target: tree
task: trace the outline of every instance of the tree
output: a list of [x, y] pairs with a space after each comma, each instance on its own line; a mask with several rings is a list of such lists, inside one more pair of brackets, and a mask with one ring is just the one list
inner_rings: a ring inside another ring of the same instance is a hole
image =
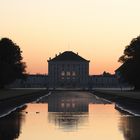
[[109, 76], [107, 77], [112, 76], [109, 72], [104, 71], [102, 75], [105, 76]]
[[132, 42], [131, 40], [130, 45], [126, 46], [125, 51], [124, 49], [124, 54], [119, 58], [119, 62], [123, 63], [121, 67], [118, 70], [123, 78], [124, 80], [133, 85], [134, 85], [135, 89], [136, 90], [140, 90], [140, 36], [139, 36], [136, 38], [132, 39]]
[[26, 72], [25, 70], [26, 66], [24, 62], [22, 62], [22, 58], [23, 59], [21, 55], [22, 51], [21, 51], [19, 46], [14, 43], [13, 42], [13, 41], [7, 38], [2, 38], [0, 41], [0, 88], [4, 88], [4, 86], [9, 84], [13, 82], [17, 79], [20, 78], [22, 79], [26, 77], [25, 74], [26, 76]]

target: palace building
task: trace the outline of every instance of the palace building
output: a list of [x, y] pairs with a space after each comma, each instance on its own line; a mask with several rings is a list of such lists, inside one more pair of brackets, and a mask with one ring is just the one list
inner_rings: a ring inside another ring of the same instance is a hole
[[77, 54], [71, 51], [66, 51], [62, 53], [60, 53], [53, 58], [48, 60], [48, 73], [49, 83], [49, 87], [54, 87], [52, 88], [59, 87], [84, 87], [82, 88], [87, 87], [88, 83], [89, 73], [89, 63], [90, 61], [83, 58]]
[[86, 88], [90, 89], [99, 88], [119, 88], [125, 87], [123, 88], [131, 87], [127, 84], [123, 83], [120, 81], [119, 81], [117, 77], [119, 76], [118, 70], [116, 70], [116, 75], [112, 74], [107, 74], [105, 71], [103, 74], [99, 75], [89, 75], [89, 63], [90, 61], [85, 59], [82, 57], [77, 54], [79, 53], [75, 53], [71, 51], [66, 51], [62, 53], [60, 53], [53, 58], [49, 58], [48, 63], [48, 76], [46, 73], [45, 75], [41, 74], [29, 74], [26, 80], [20, 79], [18, 79], [10, 85], [9, 86], [9, 87], [14, 88], [59, 88], [78, 88], [82, 89]]

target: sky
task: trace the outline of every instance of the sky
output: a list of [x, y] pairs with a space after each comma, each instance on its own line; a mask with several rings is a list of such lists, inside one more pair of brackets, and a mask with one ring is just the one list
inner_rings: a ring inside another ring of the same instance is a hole
[[65, 51], [72, 51], [79, 54], [81, 56], [90, 61], [90, 74], [101, 74], [105, 71], [112, 73], [121, 65], [118, 61], [118, 59], [123, 53], [125, 46], [129, 44], [132, 39], [136, 37], [140, 34], [140, 10], [139, 8], [140, 4], [140, 0], [0, 0], [0, 38], [7, 37], [13, 40], [16, 44], [20, 46], [21, 50], [23, 51], [22, 55], [27, 66], [27, 72], [34, 74], [38, 73], [43, 74], [47, 74], [48, 70], [47, 60], [51, 57], [52, 58], [57, 54], [61, 53]]

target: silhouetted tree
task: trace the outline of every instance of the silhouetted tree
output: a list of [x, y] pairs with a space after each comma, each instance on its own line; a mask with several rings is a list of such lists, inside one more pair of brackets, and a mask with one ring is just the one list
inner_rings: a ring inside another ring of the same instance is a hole
[[129, 43], [131, 44], [127, 46], [126, 47], [124, 51], [124, 54], [119, 58], [119, 62], [123, 63], [123, 65], [118, 69], [120, 73], [124, 80], [131, 84], [135, 86], [135, 90], [140, 90], [140, 36], [136, 37], [138, 38], [131, 39], [133, 40]]
[[108, 72], [104, 71], [102, 75], [105, 76], [113, 76]]
[[13, 42], [13, 41], [7, 38], [2, 38], [0, 41], [0, 88], [4, 88], [4, 86], [9, 84], [16, 80], [16, 79], [21, 78], [21, 79], [25, 78], [25, 70], [26, 66], [24, 62], [22, 62], [22, 58], [23, 59], [21, 55], [22, 51], [21, 51], [19, 46], [18, 46], [14, 43]]

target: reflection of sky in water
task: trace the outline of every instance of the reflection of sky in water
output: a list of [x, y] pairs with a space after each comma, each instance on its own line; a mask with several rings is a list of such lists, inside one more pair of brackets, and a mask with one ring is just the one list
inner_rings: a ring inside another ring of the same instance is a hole
[[39, 103], [34, 103], [28, 104], [26, 108], [19, 112], [18, 111], [10, 115], [8, 120], [7, 118], [0, 119], [0, 139], [1, 139], [7, 136], [3, 134], [7, 134], [11, 133], [13, 135], [13, 139], [6, 139], [9, 140], [14, 140], [15, 136], [17, 139], [16, 140], [47, 140], [45, 139], [52, 140], [60, 139], [63, 140], [84, 140], [88, 139], [103, 140], [140, 140], [140, 135], [139, 131], [140, 127], [140, 122], [139, 117], [133, 117], [123, 113], [116, 110], [114, 104], [107, 104], [103, 100], [98, 100], [90, 94], [80, 93], [74, 94], [76, 93], [67, 94], [66, 98], [60, 93], [51, 95], [49, 98], [44, 99]]

